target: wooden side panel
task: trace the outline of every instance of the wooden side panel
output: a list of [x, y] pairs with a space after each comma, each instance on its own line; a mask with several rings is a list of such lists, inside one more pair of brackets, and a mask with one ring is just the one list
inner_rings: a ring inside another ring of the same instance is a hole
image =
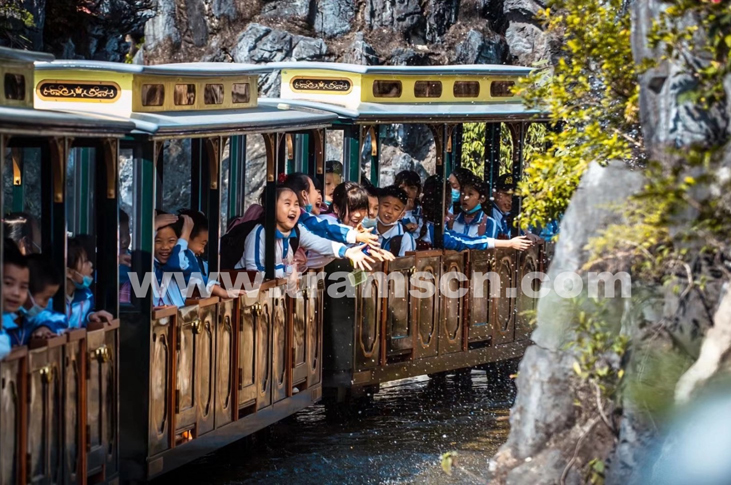
[[81, 428], [85, 423], [84, 415], [85, 409], [85, 367], [86, 329], [77, 329], [67, 333], [68, 342], [65, 347], [64, 356], [63, 382], [64, 396], [64, 420], [63, 424], [64, 432], [64, 483], [71, 484], [80, 484], [85, 483], [85, 466], [84, 455], [86, 451], [84, 440], [86, 430]]
[[289, 366], [291, 351], [291, 346], [288, 341], [289, 327], [291, 320], [288, 316], [287, 299], [282, 287], [278, 287], [282, 290], [281, 293], [277, 291], [273, 297], [272, 341], [272, 367], [273, 373], [272, 386], [272, 402], [277, 402], [287, 397], [291, 391], [288, 388]]
[[311, 386], [321, 382], [322, 372], [322, 342], [324, 311], [323, 307], [324, 301], [324, 282], [320, 281], [312, 282], [307, 294], [306, 302], [307, 320], [307, 352], [308, 374], [308, 385]]
[[115, 321], [112, 325], [100, 325], [95, 328], [90, 326], [87, 335], [87, 384], [86, 388], [87, 394], [86, 404], [87, 408], [86, 420], [87, 450], [87, 475], [90, 480], [104, 480], [113, 477], [118, 471], [119, 418], [118, 409], [118, 363], [119, 341], [118, 336], [119, 322]]
[[197, 412], [196, 399], [196, 372], [199, 350], [197, 346], [198, 341], [197, 336], [201, 331], [202, 323], [199, 314], [199, 310], [197, 304], [180, 308], [177, 321], [176, 344], [176, 370], [175, 413], [176, 433], [192, 429], [196, 423]]
[[61, 483], [63, 458], [62, 447], [63, 440], [62, 425], [62, 411], [63, 395], [62, 391], [63, 345], [65, 337], [58, 337], [47, 345], [29, 352], [29, 410], [27, 423], [28, 429], [28, 440], [27, 447], [28, 459], [27, 482]]
[[174, 356], [173, 349], [173, 333], [176, 323], [176, 315], [171, 315], [153, 321], [151, 325], [150, 356], [151, 356], [150, 369], [151, 374], [149, 398], [149, 416], [148, 435], [149, 455], [153, 456], [171, 447], [171, 412], [172, 406], [170, 390], [174, 383], [172, 366]]
[[0, 481], [3, 485], [8, 484], [24, 483], [26, 456], [25, 440], [27, 428], [26, 419], [27, 390], [26, 385], [27, 353], [25, 348], [16, 348], [0, 362], [0, 377], [2, 384], [0, 391], [0, 452]]
[[257, 402], [256, 410], [258, 410], [271, 405], [272, 401], [271, 391], [272, 387], [272, 342], [271, 334], [273, 314], [273, 304], [270, 295], [265, 291], [261, 291], [259, 297], [256, 322], [257, 323], [256, 348], [256, 364]]
[[515, 319], [516, 301], [519, 288], [516, 287], [516, 251], [512, 249], [500, 249], [496, 252], [494, 271], [499, 275], [500, 283], [500, 296], [492, 299], [495, 314], [494, 329], [493, 327], [495, 344], [503, 344], [515, 341]]
[[232, 421], [235, 397], [234, 377], [235, 373], [234, 348], [236, 334], [234, 314], [236, 304], [236, 300], [227, 300], [218, 304], [218, 318], [216, 336], [216, 381], [215, 392], [216, 396], [215, 411], [215, 422], [217, 428]]
[[250, 405], [256, 401], [257, 395], [257, 373], [258, 353], [259, 348], [258, 341], [259, 328], [257, 311], [259, 307], [246, 301], [244, 297], [239, 298], [239, 320], [238, 343], [238, 402], [239, 408]]
[[214, 393], [216, 357], [216, 341], [217, 303], [199, 307], [200, 324], [196, 334], [194, 330], [196, 359], [195, 386], [197, 409], [197, 415], [196, 438], [214, 429], [215, 404]]
[[369, 273], [365, 282], [356, 288], [356, 307], [355, 358], [356, 370], [369, 369], [378, 366], [381, 348], [381, 314], [382, 310], [381, 287], [384, 282], [375, 277], [372, 273]]
[[[440, 300], [438, 291], [432, 291], [428, 295], [425, 289], [420, 288], [416, 291], [424, 297], [416, 298], [412, 309], [416, 312], [418, 346], [414, 358], [429, 357], [438, 354], [438, 328]], [[421, 257], [417, 254], [415, 266], [417, 275], [420, 281], [419, 286], [426, 286], [430, 283], [436, 290], [441, 274], [441, 256], [433, 254]]]
[[[492, 331], [490, 325], [490, 318], [492, 314], [492, 309], [490, 295], [492, 288], [490, 280], [487, 276], [492, 269], [492, 265], [494, 260], [494, 250], [488, 250], [486, 251], [472, 251], [470, 255], [471, 268], [470, 273], [470, 296], [469, 300], [470, 304], [469, 319], [469, 342], [475, 342], [484, 341], [492, 338]], [[479, 279], [475, 276], [477, 274], [483, 275]]]
[[[531, 273], [539, 272], [543, 250], [542, 245], [535, 245], [529, 249], [518, 254], [518, 278], [516, 282], [518, 290], [517, 310], [515, 324], [515, 339], [520, 340], [529, 339], [531, 331], [531, 321], [535, 316], [535, 311], [537, 310], [538, 298], [533, 298], [532, 295], [524, 294], [522, 290], [522, 283], [524, 278]], [[540, 280], [536, 279], [532, 279], [531, 289], [535, 294], [540, 290]]]
[[[464, 319], [464, 311], [465, 295], [460, 296], [469, 285], [469, 281], [460, 281], [456, 278], [445, 278], [445, 287], [441, 289], [441, 311], [440, 316], [441, 332], [439, 346], [439, 353], [443, 354], [461, 351], [463, 347]], [[465, 254], [448, 252], [443, 256], [442, 265], [443, 275], [464, 275], [465, 259]], [[446, 284], [450, 287], [447, 292]]]
[[307, 359], [308, 349], [310, 342], [308, 338], [310, 321], [308, 313], [310, 288], [306, 287], [297, 293], [297, 297], [289, 300], [292, 311], [292, 374], [293, 385], [298, 385], [307, 380], [309, 371]]
[[412, 301], [410, 293], [410, 276], [415, 272], [415, 256], [396, 259], [388, 264], [388, 284], [386, 318], [386, 329], [387, 357], [396, 358], [413, 352], [413, 330], [412, 319], [413, 315], [411, 309]]

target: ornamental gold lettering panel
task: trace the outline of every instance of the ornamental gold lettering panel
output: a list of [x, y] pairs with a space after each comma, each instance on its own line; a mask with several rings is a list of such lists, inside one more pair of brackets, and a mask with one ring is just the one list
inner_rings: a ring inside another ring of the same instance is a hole
[[350, 80], [346, 79], [320, 78], [310, 78], [298, 77], [292, 80], [292, 89], [296, 91], [307, 91], [336, 92], [345, 94], [350, 92], [352, 88], [352, 84]]
[[36, 88], [38, 96], [45, 101], [81, 101], [104, 102], [111, 103], [116, 101], [120, 96], [120, 86], [113, 82], [105, 82], [101, 81], [97, 82], [64, 80], [60, 81], [52, 80], [44, 80], [38, 84]]

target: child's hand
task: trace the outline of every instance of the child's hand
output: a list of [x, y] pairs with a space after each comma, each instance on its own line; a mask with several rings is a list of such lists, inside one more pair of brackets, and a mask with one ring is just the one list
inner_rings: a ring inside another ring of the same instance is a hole
[[132, 256], [129, 254], [125, 253], [119, 255], [119, 264], [122, 265], [126, 266], [131, 267]]
[[156, 231], [163, 227], [174, 223], [178, 220], [178, 216], [171, 214], [160, 214], [155, 216], [155, 229]]
[[180, 238], [189, 241], [194, 225], [192, 218], [186, 215], [182, 215], [183, 225]]
[[373, 247], [379, 247], [380, 245], [378, 241], [378, 235], [371, 233], [375, 229], [371, 228], [365, 229], [360, 223], [356, 228], [358, 234], [356, 237], [356, 242]]
[[545, 242], [541, 237], [531, 233], [528, 233], [524, 236], [526, 237], [530, 240], [532, 244], [541, 244]]
[[37, 329], [33, 332], [31, 336], [32, 338], [43, 339], [48, 339], [52, 338], [56, 336], [56, 334], [49, 329], [50, 328], [44, 326]]
[[344, 255], [349, 259], [350, 259], [356, 269], [358, 269], [370, 271], [373, 268], [367, 263], [372, 263], [375, 261], [367, 255], [367, 254], [363, 252], [365, 245], [360, 245], [349, 248]]
[[101, 322], [105, 321], [107, 323], [111, 323], [114, 317], [107, 311], [102, 310], [89, 314], [89, 322]]
[[389, 251], [378, 248], [371, 247], [369, 252], [376, 260], [381, 261], [392, 261], [396, 259], [395, 255]]
[[418, 228], [418, 224], [416, 223], [410, 223], [405, 225], [407, 232], [413, 232]]
[[520, 236], [513, 238], [509, 241], [510, 247], [519, 251], [525, 250], [531, 247], [532, 245], [531, 241], [527, 237], [523, 236]]

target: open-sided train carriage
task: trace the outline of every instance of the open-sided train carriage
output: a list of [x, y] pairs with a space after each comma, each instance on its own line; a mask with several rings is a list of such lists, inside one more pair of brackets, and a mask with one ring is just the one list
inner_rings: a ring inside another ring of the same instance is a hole
[[[118, 479], [117, 436], [118, 338], [119, 320], [112, 323], [73, 330], [52, 339], [33, 342], [30, 348], [16, 347], [0, 364], [1, 385], [0, 392], [0, 483], [86, 483], [90, 481], [114, 481]], [[33, 110], [34, 61], [51, 61], [51, 56], [0, 48], [0, 164], [5, 186], [12, 182], [10, 197], [0, 196], [0, 212], [35, 212], [40, 219], [40, 249], [52, 257], [59, 270], [65, 274], [67, 214], [71, 181], [67, 179], [67, 161], [83, 152], [91, 156], [87, 162], [96, 166], [95, 176], [90, 176], [86, 182], [95, 187], [84, 202], [107, 208], [110, 200], [116, 198], [116, 163], [119, 138], [134, 128], [133, 123], [87, 114]], [[105, 288], [116, 287], [115, 279], [101, 276], [96, 281], [97, 307], [118, 316], [116, 301], [105, 298]], [[100, 231], [96, 244], [108, 244], [112, 249], [109, 256], [116, 256], [116, 226], [111, 232]], [[56, 311], [65, 312], [66, 279], [53, 303]], [[88, 214], [83, 223], [103, 228], [103, 214], [99, 211], [94, 221], [94, 213]], [[0, 237], [0, 249], [5, 242]], [[112, 268], [116, 275], [116, 260]]]
[[[545, 245], [536, 246], [523, 254], [508, 249], [458, 252], [439, 250], [443, 228], [440, 221], [435, 224], [436, 250], [417, 252], [384, 265], [385, 282], [371, 277], [353, 291], [355, 298], [325, 298], [325, 389], [340, 400], [389, 380], [468, 368], [521, 356], [529, 341], [530, 310], [536, 309], [536, 299], [523, 295], [520, 286], [523, 275], [539, 270], [546, 265]], [[486, 122], [484, 173], [491, 189], [500, 174], [501, 122], [507, 128], [512, 139], [512, 173], [517, 181], [521, 175], [525, 137], [530, 123], [541, 122], [540, 112], [527, 110], [510, 91], [517, 78], [528, 74], [531, 69], [511, 66], [450, 66], [416, 67], [361, 66], [321, 63], [280, 63], [268, 66], [282, 69], [282, 98], [294, 106], [331, 110], [340, 117], [335, 127], [344, 130], [344, 169], [346, 179], [360, 181], [364, 144], [371, 143], [369, 180], [378, 186], [382, 125], [395, 123], [424, 124], [431, 130], [436, 146], [436, 173], [443, 181], [442, 204], [444, 208], [444, 184], [453, 166], [460, 165], [462, 123]], [[466, 274], [469, 281], [453, 279], [445, 283], [454, 293], [462, 287], [464, 295], [450, 298], [440, 290], [425, 298], [414, 297], [412, 274], [432, 279], [439, 285], [442, 276]], [[475, 278], [475, 272], [486, 273], [495, 272], [501, 290], [491, 289], [489, 280]], [[393, 279], [401, 275], [406, 284], [397, 295]], [[520, 200], [516, 198], [513, 208], [514, 216], [520, 212]], [[328, 270], [343, 270], [342, 264], [332, 263]]]
[[[121, 467], [123, 481], [147, 480], [280, 420], [321, 399], [322, 290], [303, 286], [296, 298], [267, 291], [284, 283], [271, 278], [238, 299], [189, 298], [183, 307], [157, 307], [151, 292], [132, 296], [130, 303], [120, 305], [120, 367], [119, 408], [115, 415], [122, 433], [102, 435], [109, 447], [119, 446], [119, 460], [105, 467]], [[89, 112], [130, 120], [134, 125], [121, 144], [120, 172], [130, 170], [134, 181], [131, 197], [132, 267], [141, 282], [153, 271], [154, 209], [162, 208], [167, 169], [187, 171], [191, 186], [190, 206], [209, 215], [209, 243], [206, 258], [211, 272], [219, 269], [218, 243], [225, 223], [219, 215], [225, 206], [231, 215], [242, 212], [247, 180], [246, 147], [248, 134], [261, 134], [266, 148], [266, 197], [274, 196], [275, 176], [292, 161], [323, 177], [324, 130], [337, 116], [322, 111], [295, 109], [257, 98], [257, 67], [237, 65], [201, 64], [144, 67], [92, 62], [61, 61], [36, 64], [36, 108]], [[187, 151], [189, 167], [167, 165], [171, 150], [169, 140], [186, 139], [182, 149]], [[118, 199], [104, 213], [106, 227], [113, 227], [116, 237]], [[108, 271], [117, 282], [116, 252]], [[228, 170], [228, 188], [223, 196], [223, 170]], [[106, 363], [104, 349], [99, 361]]]

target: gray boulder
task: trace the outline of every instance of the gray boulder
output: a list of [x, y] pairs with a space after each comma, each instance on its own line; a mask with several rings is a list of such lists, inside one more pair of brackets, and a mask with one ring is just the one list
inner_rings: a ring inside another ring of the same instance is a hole
[[551, 43], [549, 37], [537, 26], [531, 23], [519, 22], [511, 22], [507, 29], [505, 36], [509, 49], [511, 57], [520, 65], [529, 66], [541, 60], [548, 59], [551, 57]]
[[362, 32], [357, 32], [352, 43], [348, 48], [343, 55], [342, 61], [345, 63], [349, 63], [363, 65], [379, 65], [379, 59], [376, 52], [370, 44], [366, 42]]
[[348, 33], [351, 29], [351, 25], [355, 15], [355, 6], [353, 0], [320, 0], [316, 6], [316, 10], [314, 26], [316, 32], [328, 39], [337, 37]]
[[145, 36], [145, 49], [149, 51], [155, 50], [166, 41], [171, 42], [173, 46], [179, 47], [181, 42], [181, 36], [177, 27], [176, 14], [176, 0], [157, 0], [155, 6], [156, 15], [151, 18], [146, 22], [144, 30]]
[[310, 6], [311, 2], [308, 0], [290, 0], [285, 2], [277, 1], [273, 1], [265, 4], [262, 9], [261, 12], [262, 17], [283, 20], [294, 20], [305, 21], [309, 18], [310, 12]]
[[505, 64], [509, 50], [504, 38], [495, 34], [487, 36], [474, 29], [469, 31], [465, 39], [456, 46], [450, 61], [454, 64]]
[[366, 21], [371, 29], [386, 29], [401, 33], [404, 39], [417, 43], [423, 43], [425, 34], [425, 20], [419, 0], [367, 0], [365, 12]]
[[185, 0], [188, 34], [196, 47], [202, 47], [207, 44], [209, 31], [206, 16], [205, 3], [198, 0]]

